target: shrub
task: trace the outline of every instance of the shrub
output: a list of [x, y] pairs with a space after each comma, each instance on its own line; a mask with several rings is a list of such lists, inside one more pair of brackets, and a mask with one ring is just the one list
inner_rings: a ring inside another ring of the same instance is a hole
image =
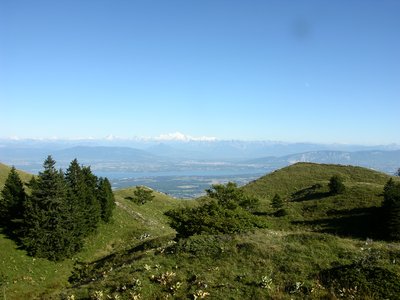
[[229, 182], [225, 185], [219, 184], [214, 184], [211, 188], [206, 190], [207, 196], [211, 198], [216, 200], [219, 205], [229, 209], [234, 209], [239, 206], [247, 210], [252, 212], [257, 209], [259, 204], [259, 200], [255, 197], [250, 196], [245, 194], [242, 190], [238, 188], [236, 183]]
[[196, 234], [200, 234], [204, 233], [209, 234], [221, 234], [239, 233], [247, 231], [255, 227], [265, 227], [265, 224], [257, 217], [251, 214], [247, 211], [239, 207], [233, 209], [229, 209], [217, 204], [217, 203], [213, 201], [194, 208], [183, 208], [166, 212], [166, 214], [171, 220], [170, 224], [177, 232], [179, 237], [188, 237]]
[[142, 186], [138, 186], [134, 192], [134, 197], [131, 199], [136, 203], [142, 205], [153, 200], [155, 196], [153, 195], [153, 191], [150, 189]]
[[328, 185], [329, 186], [329, 190], [332, 195], [340, 194], [344, 192], [345, 191], [345, 187], [342, 180], [340, 176], [336, 175], [335, 175], [330, 178], [330, 181]]

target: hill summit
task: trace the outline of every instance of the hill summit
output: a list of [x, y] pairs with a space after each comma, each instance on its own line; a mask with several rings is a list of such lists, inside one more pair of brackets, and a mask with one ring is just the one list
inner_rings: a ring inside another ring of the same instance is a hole
[[305, 163], [301, 162], [275, 171], [247, 184], [243, 189], [249, 193], [264, 198], [278, 193], [287, 196], [294, 192], [308, 187], [314, 184], [326, 184], [332, 176], [337, 175], [343, 178], [344, 182], [352, 186], [357, 185], [383, 185], [392, 177], [383, 173], [362, 167], [331, 164]]

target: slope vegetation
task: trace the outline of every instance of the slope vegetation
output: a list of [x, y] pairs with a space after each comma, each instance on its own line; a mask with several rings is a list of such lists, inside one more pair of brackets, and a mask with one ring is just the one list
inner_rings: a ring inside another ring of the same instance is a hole
[[[155, 197], [152, 202], [139, 206], [124, 198], [133, 194], [133, 189], [115, 191], [115, 195], [117, 207], [114, 211], [111, 224], [101, 224], [97, 233], [86, 240], [84, 249], [71, 259], [60, 262], [51, 262], [45, 259], [29, 257], [24, 250], [19, 249], [15, 243], [0, 232], [0, 299], [4, 298], [9, 299], [59, 298], [60, 290], [69, 285], [68, 280], [76, 263], [88, 263], [92, 261], [125, 249], [129, 249], [139, 243], [144, 239], [173, 234], [173, 230], [169, 227], [163, 214], [166, 210], [183, 205], [187, 202], [177, 200], [160, 193], [155, 192]], [[2, 188], [7, 177], [10, 167], [0, 164], [0, 187]], [[22, 181], [27, 182], [32, 175], [19, 171]]]
[[[297, 163], [297, 164], [278, 170], [251, 183], [244, 187], [245, 191], [262, 199], [265, 214], [270, 216], [273, 212], [270, 206], [272, 197], [276, 194], [280, 195], [284, 201], [284, 208], [286, 215], [282, 218], [270, 218], [272, 228], [294, 229], [299, 228], [321, 232], [338, 234], [355, 238], [380, 238], [382, 229], [379, 210], [383, 200], [383, 187], [390, 178], [398, 179], [382, 173], [360, 167], [336, 165], [329, 165], [309, 163]], [[345, 186], [345, 193], [336, 195], [330, 194], [328, 186], [329, 180], [333, 175], [337, 175], [342, 179]]]
[[250, 183], [244, 187], [245, 191], [259, 197], [268, 199], [276, 193], [285, 196], [289, 196], [293, 193], [311, 186], [318, 183], [325, 185], [329, 182], [330, 177], [334, 175], [338, 175], [343, 178], [346, 184], [353, 185], [360, 185], [383, 186], [387, 181], [391, 177], [383, 173], [361, 167], [337, 165], [309, 163], [296, 163], [296, 164], [283, 168], [272, 173], [262, 177], [255, 181]]
[[[261, 203], [256, 214], [266, 222], [268, 228], [257, 228], [241, 234], [203, 234], [177, 239], [163, 212], [179, 207], [196, 205], [206, 200], [192, 201], [180, 201], [156, 192], [154, 200], [143, 205], [138, 205], [127, 199], [133, 195], [134, 188], [115, 191], [117, 206], [112, 224], [101, 226], [97, 235], [88, 240], [84, 250], [71, 260], [55, 263], [29, 257], [11, 241], [0, 235], [0, 283], [7, 299], [28, 299], [33, 298], [58, 299], [276, 299], [400, 299], [400, 244], [387, 242], [374, 237], [374, 215], [379, 215], [383, 186], [390, 177], [367, 169], [343, 166], [300, 163], [275, 172], [245, 186], [245, 192], [260, 197]], [[346, 189], [343, 194], [333, 195], [328, 193], [328, 180], [335, 174], [343, 178]], [[275, 194], [280, 194], [284, 202], [285, 215], [279, 217], [269, 203]]]
[[[119, 252], [76, 269], [70, 279], [74, 288], [64, 290], [63, 296], [74, 296], [78, 298], [103, 297], [126, 299], [201, 299], [205, 298], [218, 299], [378, 299], [386, 298], [400, 299], [400, 265], [398, 264], [400, 244], [371, 240], [372, 228], [370, 218], [378, 211], [382, 201], [382, 188], [390, 176], [362, 168], [329, 165], [297, 164], [266, 176], [244, 187], [244, 191], [262, 198], [258, 213], [269, 225], [268, 229], [255, 229], [245, 234], [203, 234], [177, 239], [166, 236], [162, 238], [149, 238], [128, 250]], [[340, 175], [344, 180], [346, 192], [339, 195], [329, 195], [327, 184], [332, 175]], [[283, 196], [286, 216], [277, 216], [269, 204], [275, 192]]]

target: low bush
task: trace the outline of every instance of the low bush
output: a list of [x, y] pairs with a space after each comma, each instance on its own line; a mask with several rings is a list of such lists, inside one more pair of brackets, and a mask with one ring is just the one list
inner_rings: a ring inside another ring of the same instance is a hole
[[171, 220], [170, 224], [177, 232], [179, 237], [188, 237], [197, 234], [228, 234], [245, 232], [255, 227], [262, 228], [266, 227], [264, 222], [258, 217], [239, 207], [232, 209], [226, 208], [213, 201], [194, 208], [183, 208], [181, 209], [168, 211], [166, 214]]

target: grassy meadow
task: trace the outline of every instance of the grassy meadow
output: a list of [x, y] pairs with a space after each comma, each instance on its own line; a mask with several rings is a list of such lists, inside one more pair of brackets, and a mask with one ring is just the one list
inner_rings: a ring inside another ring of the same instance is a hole
[[[56, 263], [29, 257], [4, 235], [0, 235], [0, 273], [1, 297], [5, 299], [275, 299], [382, 299], [382, 294], [389, 299], [400, 299], [399, 287], [393, 282], [400, 274], [400, 244], [381, 239], [380, 207], [383, 201], [382, 190], [390, 176], [359, 167], [300, 163], [274, 172], [246, 185], [242, 190], [260, 199], [260, 204], [255, 214], [266, 223], [266, 227], [239, 234], [194, 235], [188, 238], [177, 239], [164, 212], [179, 207], [188, 207], [201, 204], [204, 199], [190, 201], [173, 199], [156, 191], [154, 201], [139, 205], [127, 199], [133, 195], [134, 188], [114, 191], [117, 204], [111, 224], [101, 225], [96, 235], [89, 238], [82, 252], [71, 259]], [[342, 178], [346, 188], [344, 194], [330, 195], [328, 187], [329, 177], [337, 174]], [[269, 203], [275, 194], [279, 194], [284, 201], [285, 214], [279, 217]], [[348, 285], [337, 274], [349, 276]], [[349, 273], [348, 267], [359, 270], [357, 274]]]

